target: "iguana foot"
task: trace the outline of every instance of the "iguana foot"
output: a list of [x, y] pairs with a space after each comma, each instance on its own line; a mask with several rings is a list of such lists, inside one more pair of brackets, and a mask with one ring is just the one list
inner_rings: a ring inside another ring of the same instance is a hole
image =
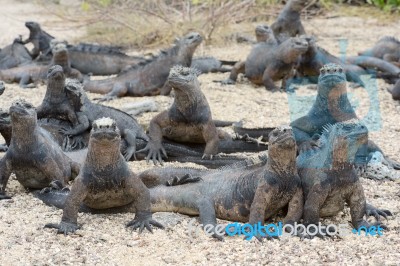
[[146, 157], [146, 161], [149, 162], [150, 158], [156, 166], [157, 162], [163, 165], [162, 155], [166, 158], [168, 158], [166, 151], [162, 145], [161, 144], [157, 144], [150, 141], [149, 141], [146, 146], [146, 147], [138, 151], [139, 152], [144, 152], [148, 151], [148, 155]]
[[117, 98], [117, 96], [107, 96], [106, 94], [106, 96], [99, 98], [94, 98], [94, 101], [95, 99], [98, 103], [103, 102], [109, 101], [113, 100]]
[[60, 234], [69, 235], [67, 234], [73, 233], [77, 230], [80, 229], [80, 225], [79, 227], [76, 223], [73, 223], [61, 221], [60, 224], [49, 223], [44, 226], [44, 228], [52, 228], [57, 229], [57, 233]]
[[366, 208], [365, 215], [368, 216], [374, 216], [376, 220], [377, 221], [379, 222], [380, 221], [380, 217], [382, 216], [387, 220], [388, 215], [389, 216], [392, 216], [392, 213], [388, 210], [383, 209], [379, 209], [369, 204], [366, 204]]
[[47, 187], [43, 188], [40, 192], [42, 194], [50, 192], [52, 190], [62, 190], [64, 187], [62, 183], [58, 180], [53, 180], [49, 185], [49, 187]]
[[124, 152], [123, 155], [126, 161], [129, 161], [132, 157], [133, 155], [134, 159], [135, 160], [136, 160], [136, 156], [135, 151], [136, 153], [136, 147], [133, 147], [132, 146], [128, 147]]
[[213, 159], [215, 155], [211, 154], [203, 154], [202, 159], [208, 160], [212, 160]]
[[172, 178], [173, 179], [167, 181], [166, 184], [168, 186], [172, 186], [181, 185], [189, 183], [193, 183], [201, 181], [203, 179], [200, 177], [193, 177], [189, 174], [187, 174], [181, 177], [176, 176]]
[[[324, 228], [320, 228], [320, 231], [316, 231], [319, 229], [315, 228], [310, 228], [306, 230], [302, 229], [304, 228], [299, 228], [301, 229], [297, 231], [297, 236], [300, 237], [301, 240], [308, 239], [312, 239], [315, 237], [317, 237], [323, 240], [334, 237], [334, 235], [326, 231], [326, 227]], [[334, 233], [333, 231], [332, 233]]]
[[1, 144], [0, 147], [0, 152], [6, 152], [8, 150], [8, 146], [5, 144]]
[[7, 195], [4, 193], [0, 193], [0, 200], [9, 199], [13, 198], [12, 197]]
[[241, 136], [240, 135], [236, 135], [236, 138], [234, 139], [246, 141], [248, 142], [257, 144], [258, 145], [263, 143], [259, 140], [255, 138], [250, 137], [248, 134], [245, 134]]
[[153, 231], [150, 225], [156, 226], [157, 227], [164, 230], [164, 226], [160, 223], [152, 219], [152, 214], [151, 212], [143, 211], [139, 211], [135, 213], [135, 218], [126, 225], [128, 227], [132, 227], [133, 231], [134, 230], [139, 228], [139, 233], [142, 233], [143, 229], [145, 228], [152, 233], [153, 233]]

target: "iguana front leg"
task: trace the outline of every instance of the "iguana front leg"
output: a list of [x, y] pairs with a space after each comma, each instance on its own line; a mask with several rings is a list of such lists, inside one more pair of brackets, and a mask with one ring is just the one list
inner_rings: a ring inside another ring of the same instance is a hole
[[170, 122], [168, 114], [168, 111], [164, 111], [154, 117], [150, 122], [149, 129], [149, 140], [145, 148], [137, 152], [144, 152], [148, 151], [148, 155], [145, 157], [148, 162], [151, 158], [153, 162], [155, 164], [159, 163], [162, 164], [162, 154], [167, 158], [167, 154], [162, 144], [162, 139], [163, 137], [162, 128], [168, 126]]
[[[269, 214], [274, 213], [272, 202], [273, 197], [277, 194], [277, 190], [269, 184], [267, 182], [265, 179], [260, 180], [256, 190], [254, 198], [250, 209], [249, 224], [254, 225], [259, 224], [264, 225], [265, 219], [265, 214], [267, 213]], [[268, 239], [273, 239], [266, 231], [264, 235], [254, 235], [260, 241], [262, 241], [262, 238], [265, 237]]]
[[88, 117], [82, 112], [78, 112], [74, 114], [76, 114], [77, 122], [72, 128], [61, 128], [60, 131], [62, 133], [65, 135], [69, 135], [71, 136], [78, 135], [84, 132], [90, 127], [90, 123]]
[[0, 200], [5, 199], [11, 199], [11, 197], [7, 195], [6, 194], [5, 192], [9, 177], [10, 177], [12, 171], [11, 166], [12, 165], [8, 162], [7, 153], [0, 161], [0, 186], [1, 184], [0, 193]]
[[98, 100], [98, 102], [110, 101], [118, 97], [122, 97], [126, 95], [128, 91], [128, 89], [125, 83], [121, 82], [115, 82], [111, 91], [101, 98], [96, 98], [93, 100]]
[[218, 132], [213, 121], [208, 121], [207, 124], [202, 127], [202, 134], [204, 139], [206, 143], [206, 145], [202, 159], [203, 158], [208, 158], [212, 159], [213, 156], [218, 153], [218, 149], [219, 141]]
[[294, 195], [290, 201], [288, 205], [288, 211], [286, 216], [284, 219], [284, 224], [289, 224], [294, 225], [294, 223], [299, 221], [303, 214], [304, 201], [303, 196], [303, 190], [300, 184]]
[[138, 177], [132, 174], [131, 176], [126, 179], [126, 193], [133, 199], [133, 203], [131, 206], [131, 211], [135, 212], [135, 218], [126, 225], [128, 227], [132, 227], [134, 230], [139, 228], [139, 232], [140, 234], [143, 230], [145, 228], [152, 233], [152, 229], [150, 225], [152, 225], [162, 229], [164, 229], [163, 225], [155, 220], [153, 220], [150, 205], [150, 193], [148, 189]]
[[267, 90], [271, 90], [274, 91], [278, 90], [278, 88], [275, 84], [273, 78], [274, 76], [278, 74], [278, 71], [272, 67], [267, 67], [264, 72], [262, 78], [263, 85], [264, 85]]
[[46, 228], [53, 228], [58, 229], [57, 233], [66, 235], [70, 233], [73, 233], [80, 228], [77, 223], [78, 211], [81, 204], [85, 198], [87, 194], [87, 188], [84, 184], [82, 180], [82, 176], [80, 174], [75, 180], [72, 186], [71, 191], [67, 198], [63, 212], [62, 218], [60, 224], [49, 223], [44, 226]]
[[240, 73], [244, 74], [245, 72], [245, 63], [244, 61], [240, 61], [236, 63], [232, 68], [228, 79], [221, 81], [222, 84], [235, 84], [237, 80], [238, 74]]

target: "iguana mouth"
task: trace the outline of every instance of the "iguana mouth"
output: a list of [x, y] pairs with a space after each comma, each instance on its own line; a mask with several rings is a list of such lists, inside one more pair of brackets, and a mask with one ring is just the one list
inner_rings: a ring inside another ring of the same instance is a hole
[[120, 139], [120, 135], [119, 133], [115, 131], [111, 131], [109, 130], [105, 131], [100, 129], [101, 130], [96, 131], [91, 134], [91, 138], [94, 138], [100, 141], [103, 140], [110, 140], [110, 141], [114, 140], [118, 140]]
[[327, 83], [338, 83], [345, 82], [346, 80], [343, 76], [336, 74], [330, 74], [323, 76], [320, 78], [320, 82]]

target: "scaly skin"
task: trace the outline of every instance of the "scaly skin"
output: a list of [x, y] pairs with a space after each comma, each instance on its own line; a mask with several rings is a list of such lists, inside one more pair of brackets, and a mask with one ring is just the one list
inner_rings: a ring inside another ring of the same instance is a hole
[[97, 209], [106, 209], [128, 205], [129, 210], [135, 213], [135, 218], [127, 224], [128, 227], [132, 226], [133, 229], [139, 228], [141, 233], [144, 228], [152, 232], [151, 225], [161, 228], [164, 226], [152, 219], [150, 205], [150, 195], [149, 191], [140, 179], [132, 172], [122, 156], [120, 150], [121, 135], [119, 133], [116, 122], [109, 118], [104, 118], [94, 121], [90, 137], [88, 152], [85, 162], [80, 173], [74, 182], [64, 208], [62, 218], [60, 224], [48, 224], [44, 227], [57, 228], [59, 233], [67, 234], [75, 232], [79, 227], [77, 223], [78, 211], [82, 203], [90, 208]]
[[[160, 211], [177, 212], [190, 215], [199, 215], [202, 225], [212, 225], [214, 229], [217, 223], [216, 218], [233, 221], [246, 222], [253, 224], [262, 223], [274, 215], [282, 208], [289, 204], [289, 211], [283, 223], [293, 223], [298, 221], [302, 216], [303, 195], [299, 178], [296, 168], [296, 147], [294, 137], [290, 127], [284, 126], [276, 129], [271, 133], [270, 138], [269, 154], [267, 162], [258, 166], [226, 167], [222, 170], [215, 170], [204, 173], [200, 170], [183, 171], [178, 168], [175, 172], [170, 170], [166, 171], [162, 168], [149, 170], [139, 175], [145, 183], [153, 185], [150, 191], [152, 206], [152, 211]], [[185, 175], [189, 173], [194, 178], [200, 176], [202, 181], [176, 186], [166, 186], [164, 181], [174, 176]], [[156, 185], [157, 181], [161, 184]], [[214, 235], [220, 239], [221, 237]]]
[[[319, 146], [313, 150], [301, 153], [297, 159], [297, 165], [304, 193], [305, 202], [304, 207], [303, 219], [305, 227], [311, 224], [317, 225], [319, 221], [320, 217], [328, 217], [336, 215], [343, 210], [345, 203], [350, 207], [351, 220], [353, 227], [357, 229], [362, 226], [369, 228], [371, 225], [363, 218], [367, 211], [367, 206], [362, 186], [355, 169], [356, 162], [355, 161], [356, 154], [362, 146], [368, 145], [368, 131], [366, 127], [356, 119], [337, 123], [327, 128], [319, 140]], [[384, 216], [392, 214], [388, 211], [382, 210], [376, 210]]]
[[117, 97], [130, 96], [145, 96], [162, 94], [163, 95], [168, 95], [171, 91], [170, 87], [166, 83], [170, 68], [176, 65], [181, 65], [189, 67], [191, 64], [193, 53], [202, 40], [202, 37], [197, 33], [193, 32], [188, 34], [183, 38], [173, 47], [147, 62], [135, 66], [120, 73], [117, 77], [103, 80], [91, 81], [85, 83], [83, 88], [87, 91], [103, 94], [107, 94], [99, 100], [104, 101], [113, 99]]
[[71, 62], [71, 66], [79, 70], [82, 74], [103, 75], [109, 75], [118, 74], [126, 68], [132, 65], [137, 64], [145, 59], [141, 57], [129, 56], [121, 52], [118, 48], [106, 46], [82, 43], [81, 44], [74, 46], [68, 48], [69, 56]]
[[25, 65], [5, 70], [0, 70], [0, 79], [10, 83], [15, 82], [19, 83], [20, 87], [24, 88], [28, 88], [30, 83], [36, 83], [42, 81], [46, 79], [49, 68], [55, 65], [61, 65], [66, 76], [66, 77], [79, 79], [80, 81], [84, 80], [80, 72], [70, 67], [70, 63], [68, 57], [68, 52], [66, 47], [64, 43], [59, 43], [53, 47], [53, 57], [51, 63], [48, 65], [37, 65], [33, 64]]
[[393, 55], [400, 53], [400, 41], [395, 38], [395, 37], [386, 36], [378, 40], [378, 41], [372, 48], [367, 50], [363, 52], [360, 52], [359, 55], [366, 56], [371, 56], [386, 60], [385, 57], [395, 54]]
[[209, 57], [201, 57], [193, 58], [192, 62], [190, 67], [193, 68], [197, 69], [201, 74], [208, 73], [212, 72], [210, 73], [220, 72], [222, 73], [231, 71], [231, 68], [224, 67], [223, 65], [234, 65], [238, 62], [234, 61], [221, 61], [213, 57], [207, 56]]
[[275, 36], [278, 40], [280, 44], [290, 37], [294, 37], [305, 34], [304, 28], [301, 22], [300, 15], [301, 10], [304, 8], [308, 1], [306, 0], [289, 0], [283, 9], [278, 16], [275, 22], [270, 26]]
[[13, 43], [5, 47], [0, 50], [0, 70], [3, 69], [7, 69], [11, 68], [16, 67], [19, 65], [30, 63], [32, 59], [28, 51], [23, 44], [20, 43], [18, 39], [17, 39], [13, 41]]
[[64, 187], [68, 181], [72, 180], [79, 173], [79, 165], [71, 161], [62, 151], [58, 144], [54, 142], [48, 133], [43, 129], [37, 125], [36, 113], [34, 107], [25, 101], [19, 100], [12, 104], [10, 111], [12, 130], [12, 135], [9, 147], [5, 155], [0, 162], [0, 182], [2, 186], [0, 193], [0, 199], [9, 198], [5, 194], [5, 190], [9, 177], [13, 172], [16, 176], [18, 181], [26, 188], [40, 189], [51, 186], [54, 184], [59, 187]]
[[110, 117], [115, 120], [123, 138], [128, 144], [127, 148], [124, 153], [125, 160], [133, 158], [136, 151], [136, 139], [139, 138], [145, 140], [149, 140], [143, 129], [138, 123], [135, 118], [117, 109], [111, 107], [105, 106], [91, 102], [88, 98], [80, 83], [75, 80], [67, 80], [65, 86], [70, 103], [75, 109], [78, 120], [78, 124], [72, 128], [67, 128], [62, 132], [69, 136], [76, 136], [81, 134], [91, 127], [93, 122], [98, 119], [105, 116]]
[[174, 101], [172, 105], [169, 109], [158, 114], [150, 121], [149, 130], [149, 135], [150, 139], [147, 146], [143, 151], [148, 151], [147, 160], [152, 159], [155, 164], [157, 162], [162, 163], [162, 155], [167, 156], [166, 152], [162, 145], [162, 139], [164, 138], [179, 142], [206, 143], [204, 152], [204, 156], [212, 158], [212, 156], [218, 153], [218, 143], [220, 138], [228, 138], [227, 134], [222, 131], [218, 131], [212, 119], [211, 111], [207, 100], [205, 96], [201, 91], [199, 82], [197, 78], [197, 71], [193, 69], [181, 66], [176, 66], [171, 69], [168, 79], [169, 84], [174, 90]]

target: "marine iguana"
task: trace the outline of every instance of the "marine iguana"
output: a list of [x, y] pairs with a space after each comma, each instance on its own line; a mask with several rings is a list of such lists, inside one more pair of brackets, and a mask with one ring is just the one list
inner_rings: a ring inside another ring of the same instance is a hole
[[30, 63], [32, 59], [28, 51], [23, 44], [19, 43], [17, 38], [13, 43], [7, 46], [0, 50], [0, 70], [3, 69], [7, 69], [15, 67], [19, 65]]
[[0, 108], [0, 133], [6, 142], [6, 144], [1, 144], [0, 147], [0, 152], [4, 152], [7, 151], [8, 147], [10, 144], [12, 131], [11, 126], [11, 121], [9, 113], [3, 109]]
[[229, 76], [228, 80], [223, 81], [224, 84], [232, 84], [236, 81], [238, 73], [245, 73], [245, 76], [253, 83], [257, 85], [264, 85], [266, 89], [273, 90], [278, 89], [274, 83], [276, 81], [285, 78], [290, 75], [294, 67], [298, 60], [299, 56], [307, 51], [308, 45], [306, 41], [300, 38], [290, 38], [278, 45], [273, 43], [265, 42], [256, 43], [243, 65], [235, 65]]
[[71, 106], [75, 109], [78, 120], [78, 124], [72, 128], [67, 128], [61, 131], [66, 135], [73, 136], [79, 135], [87, 130], [91, 128], [93, 122], [101, 117], [106, 116], [115, 120], [123, 138], [128, 144], [124, 154], [125, 159], [128, 160], [133, 156], [135, 156], [136, 148], [136, 139], [139, 138], [147, 141], [148, 138], [143, 129], [138, 123], [135, 118], [117, 109], [99, 104], [93, 103], [87, 96], [83, 88], [82, 84], [77, 81], [78, 80], [67, 79], [65, 83], [65, 89], [67, 93], [67, 96], [70, 101]]
[[342, 65], [345, 71], [347, 80], [358, 84], [365, 87], [364, 82], [360, 79], [359, 75], [366, 74], [365, 70], [358, 66], [344, 62], [316, 44], [316, 39], [312, 36], [308, 36], [304, 35], [300, 37], [308, 42], [308, 51], [301, 55], [296, 70], [297, 77], [300, 77], [301, 79], [306, 78], [313, 83], [317, 83], [320, 69], [326, 64], [331, 63]]
[[[328, 217], [333, 216], [343, 210], [345, 203], [350, 206], [351, 222], [353, 227], [357, 229], [363, 226], [367, 228], [371, 226], [363, 217], [371, 206], [367, 206], [362, 185], [355, 169], [356, 160], [355, 159], [356, 155], [362, 146], [368, 145], [368, 131], [365, 125], [364, 125], [356, 119], [352, 119], [330, 125], [325, 127], [324, 131], [319, 139], [318, 147], [313, 150], [301, 153], [297, 159], [298, 172], [300, 176], [303, 189], [305, 202], [304, 205], [303, 222], [306, 227], [311, 224], [318, 225], [320, 217]], [[384, 216], [391, 215], [390, 211], [384, 210], [377, 210]]]
[[91, 131], [88, 152], [85, 162], [77, 178], [75, 179], [63, 210], [63, 215], [60, 224], [46, 224], [45, 227], [52, 228], [56, 228], [58, 233], [68, 234], [74, 232], [80, 228], [77, 223], [78, 213], [79, 208], [82, 203], [90, 208], [97, 209], [105, 209], [123, 206], [127, 206], [131, 212], [135, 212], [135, 218], [127, 224], [127, 227], [138, 228], [140, 233], [145, 228], [152, 233], [151, 225], [161, 228], [164, 228], [162, 224], [152, 219], [150, 203], [150, 195], [149, 191], [143, 183], [129, 168], [120, 152], [120, 148], [121, 136], [116, 122], [109, 118], [102, 118], [93, 122], [93, 126]]
[[174, 141], [200, 143], [206, 143], [203, 157], [211, 158], [218, 153], [218, 143], [220, 138], [230, 138], [228, 134], [220, 130], [218, 131], [212, 119], [211, 111], [207, 100], [205, 96], [201, 91], [199, 82], [197, 78], [198, 72], [194, 69], [181, 66], [174, 66], [170, 71], [167, 81], [174, 90], [174, 101], [171, 107], [167, 110], [160, 113], [151, 119], [149, 127], [149, 141], [146, 147], [142, 151], [148, 151], [147, 160], [152, 159], [155, 164], [157, 162], [162, 163], [162, 155], [167, 156], [166, 152], [162, 145], [162, 141], [163, 137]]
[[294, 37], [305, 34], [304, 28], [301, 22], [300, 15], [301, 11], [307, 4], [308, 0], [289, 0], [284, 7], [278, 16], [276, 20], [271, 26], [274, 36], [278, 39], [279, 43], [281, 43], [290, 37]]
[[65, 90], [65, 77], [64, 72], [62, 67], [58, 65], [55, 65], [49, 68], [47, 76], [47, 90], [41, 105], [37, 107], [37, 115], [38, 119], [45, 118], [54, 118], [69, 121], [72, 125], [77, 126], [79, 122], [77, 116], [74, 106], [71, 105], [69, 99]]
[[70, 160], [63, 152], [59, 146], [45, 130], [38, 126], [35, 108], [30, 104], [22, 100], [17, 100], [10, 108], [10, 112], [12, 128], [12, 135], [9, 147], [5, 155], [0, 161], [0, 180], [1, 186], [0, 195], [0, 199], [11, 198], [5, 194], [5, 190], [10, 174], [15, 173], [18, 181], [26, 188], [40, 189], [51, 186], [62, 188], [79, 173], [79, 165]]
[[399, 55], [400, 51], [400, 41], [394, 37], [388, 36], [386, 36], [380, 39], [379, 39], [377, 43], [371, 48], [363, 52], [360, 52], [359, 55], [366, 56], [371, 56], [386, 60], [392, 57], [393, 56], [398, 57], [395, 55]]
[[85, 82], [84, 89], [87, 91], [95, 93], [107, 94], [99, 100], [104, 101], [113, 99], [117, 97], [130, 96], [136, 96], [157, 95], [161, 93], [163, 95], [168, 95], [171, 89], [169, 87], [166, 83], [170, 68], [176, 65], [181, 65], [189, 67], [191, 64], [193, 53], [202, 40], [202, 38], [199, 33], [192, 32], [177, 41], [176, 45], [166, 51], [161, 52], [161, 54], [145, 63], [136, 65], [120, 73], [117, 77], [108, 79]]
[[0, 79], [1, 79], [7, 82], [19, 82], [20, 87], [27, 88], [29, 83], [36, 83], [39, 81], [46, 79], [48, 70], [51, 66], [56, 65], [60, 65], [63, 67], [64, 73], [67, 77], [80, 79], [80, 81], [84, 80], [80, 72], [70, 67], [70, 63], [68, 59], [68, 52], [66, 48], [65, 44], [59, 43], [53, 47], [53, 57], [51, 62], [49, 65], [45, 65], [31, 64], [4, 70], [0, 70]]
[[41, 52], [44, 56], [45, 55], [51, 51], [50, 42], [50, 41], [55, 38], [43, 30], [41, 28], [40, 24], [36, 22], [30, 21], [25, 22], [25, 26], [29, 29], [30, 33], [28, 39], [19, 41], [23, 44], [32, 43], [34, 47], [30, 54], [33, 59], [35, 59]]
[[[222, 170], [215, 170], [207, 172], [200, 170], [185, 170], [187, 174], [192, 175], [192, 178], [200, 176], [201, 181], [177, 186], [165, 186], [165, 180], [177, 174], [177, 172], [161, 169], [152, 169], [139, 175], [144, 182], [155, 186], [150, 188], [151, 202], [151, 210], [155, 212], [160, 211], [177, 212], [190, 215], [199, 215], [202, 226], [211, 225], [214, 230], [217, 223], [216, 218], [253, 224], [262, 223], [274, 215], [281, 209], [289, 204], [289, 209], [283, 223], [296, 223], [302, 216], [303, 194], [296, 166], [296, 147], [293, 133], [290, 127], [283, 126], [271, 131], [268, 161], [260, 166], [226, 167]], [[222, 239], [220, 235], [214, 233], [215, 238]]]
[[117, 47], [108, 46], [91, 44], [83, 43], [78, 44], [80, 45], [72, 46], [68, 47], [69, 57], [71, 62], [71, 66], [77, 69], [83, 74], [102, 75], [109, 75], [118, 74], [125, 69], [132, 65], [134, 65], [145, 60], [145, 57], [135, 56], [129, 56], [124, 53]]

